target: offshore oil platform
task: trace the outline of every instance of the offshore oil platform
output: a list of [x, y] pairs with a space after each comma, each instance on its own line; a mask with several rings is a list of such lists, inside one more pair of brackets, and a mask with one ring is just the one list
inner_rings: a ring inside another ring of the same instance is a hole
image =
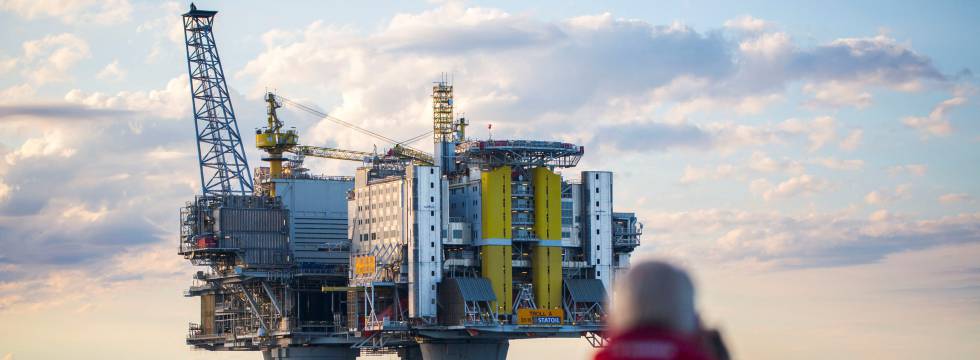
[[[433, 150], [431, 154], [409, 145], [428, 136], [430, 131], [403, 143], [332, 117], [313, 108], [271, 93], [266, 95], [268, 123], [255, 131], [255, 141], [269, 165], [250, 170], [212, 31], [215, 11], [198, 10], [193, 4], [183, 20], [202, 188], [202, 192], [180, 210], [179, 254], [205, 270], [197, 271], [185, 296], [200, 297], [200, 321], [190, 324], [186, 343], [199, 350], [260, 351], [266, 359], [353, 359], [360, 355], [395, 354], [404, 359], [505, 359], [510, 339], [583, 337], [594, 346], [603, 346], [605, 303], [617, 273], [628, 266], [642, 229], [633, 213], [613, 211], [613, 173], [606, 171], [580, 171], [578, 179], [564, 178], [557, 171], [577, 166], [585, 147], [563, 142], [532, 140], [479, 140], [466, 137], [467, 119], [455, 116], [452, 84], [444, 77], [432, 86]], [[382, 153], [301, 145], [297, 130], [286, 127], [276, 111], [285, 104], [358, 131], [391, 147]], [[353, 176], [316, 176], [302, 165], [305, 156], [361, 162]]]

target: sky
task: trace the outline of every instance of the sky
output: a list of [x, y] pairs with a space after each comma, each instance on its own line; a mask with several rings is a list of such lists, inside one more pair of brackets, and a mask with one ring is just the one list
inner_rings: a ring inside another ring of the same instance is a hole
[[[410, 138], [431, 129], [430, 86], [443, 72], [453, 76], [457, 107], [472, 123], [468, 136], [503, 138], [555, 139], [585, 145], [586, 155], [568, 178], [583, 170], [613, 170], [615, 211], [635, 211], [645, 229], [634, 258], [669, 258], [692, 271], [698, 290], [698, 307], [707, 325], [719, 328], [737, 359], [976, 358], [980, 356], [980, 111], [978, 100], [980, 2], [819, 1], [667, 2], [506, 1], [482, 2], [198, 1], [199, 8], [219, 10], [214, 30], [242, 132], [264, 123], [263, 94], [268, 90], [393, 138]], [[123, 358], [257, 359], [258, 353], [210, 353], [191, 350], [183, 343], [188, 323], [197, 321], [198, 300], [181, 296], [195, 270], [177, 254], [178, 208], [200, 190], [180, 18], [189, 3], [124, 0], [0, 0], [0, 289], [0, 359]], [[300, 131], [302, 143], [369, 151], [378, 144], [347, 129], [287, 108], [280, 117]], [[557, 353], [584, 360], [593, 353], [584, 339], [512, 341], [510, 359], [546, 358]], [[307, 160], [314, 173], [349, 175], [354, 164]], [[261, 156], [245, 142], [253, 167]]]

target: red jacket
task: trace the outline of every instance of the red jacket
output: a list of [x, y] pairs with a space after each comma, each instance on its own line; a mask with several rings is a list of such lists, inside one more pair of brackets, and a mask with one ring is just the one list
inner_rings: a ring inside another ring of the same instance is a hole
[[638, 328], [611, 338], [606, 346], [596, 354], [594, 360], [712, 360], [703, 350], [695, 339], [681, 336], [671, 332], [654, 328]]

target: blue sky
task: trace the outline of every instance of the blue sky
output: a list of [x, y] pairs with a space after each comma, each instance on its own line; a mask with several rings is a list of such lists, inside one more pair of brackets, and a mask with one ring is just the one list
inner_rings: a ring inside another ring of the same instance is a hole
[[[980, 350], [973, 338], [980, 332], [980, 172], [978, 88], [980, 7], [976, 2], [722, 2], [346, 2], [199, 2], [198, 7], [219, 10], [215, 32], [243, 132], [264, 122], [263, 93], [267, 88], [393, 138], [410, 138], [430, 128], [428, 87], [443, 71], [454, 74], [459, 107], [473, 123], [469, 136], [483, 138], [492, 123], [495, 138], [552, 138], [584, 144], [587, 154], [578, 169], [614, 170], [616, 209], [635, 211], [646, 229], [637, 257], [667, 257], [690, 267], [699, 284], [701, 312], [710, 324], [723, 329], [738, 358], [975, 358]], [[143, 358], [253, 358], [257, 355], [192, 353], [182, 344], [186, 323], [195, 319], [195, 301], [180, 296], [193, 269], [174, 254], [177, 209], [199, 189], [179, 15], [187, 10], [187, 2], [0, 0], [0, 185], [0, 326], [9, 337], [0, 338], [0, 359], [98, 358], [112, 338], [84, 329], [128, 330], [119, 354]], [[333, 124], [286, 109], [285, 121], [301, 130], [303, 143], [370, 151], [375, 143]], [[512, 345], [511, 357], [521, 359], [569, 348], [581, 359], [590, 356], [585, 341], [522, 341]], [[349, 174], [353, 164], [309, 160], [316, 173]], [[68, 346], [52, 347], [37, 341], [42, 334]], [[256, 167], [258, 152], [247, 150]]]

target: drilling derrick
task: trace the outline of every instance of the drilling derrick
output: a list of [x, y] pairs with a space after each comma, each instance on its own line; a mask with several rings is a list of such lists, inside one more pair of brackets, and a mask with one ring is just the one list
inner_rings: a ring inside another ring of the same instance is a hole
[[434, 161], [434, 165], [449, 170], [453, 169], [452, 156], [456, 140], [454, 136], [456, 133], [456, 128], [454, 120], [453, 85], [448, 81], [444, 75], [442, 79], [434, 84], [432, 92], [433, 118]]
[[197, 147], [203, 195], [224, 194], [247, 195], [253, 191], [252, 179], [245, 155], [234, 112], [214, 38], [211, 30], [214, 16], [218, 12], [198, 10], [193, 4], [190, 11], [183, 15], [184, 32], [195, 127], [197, 136]]

